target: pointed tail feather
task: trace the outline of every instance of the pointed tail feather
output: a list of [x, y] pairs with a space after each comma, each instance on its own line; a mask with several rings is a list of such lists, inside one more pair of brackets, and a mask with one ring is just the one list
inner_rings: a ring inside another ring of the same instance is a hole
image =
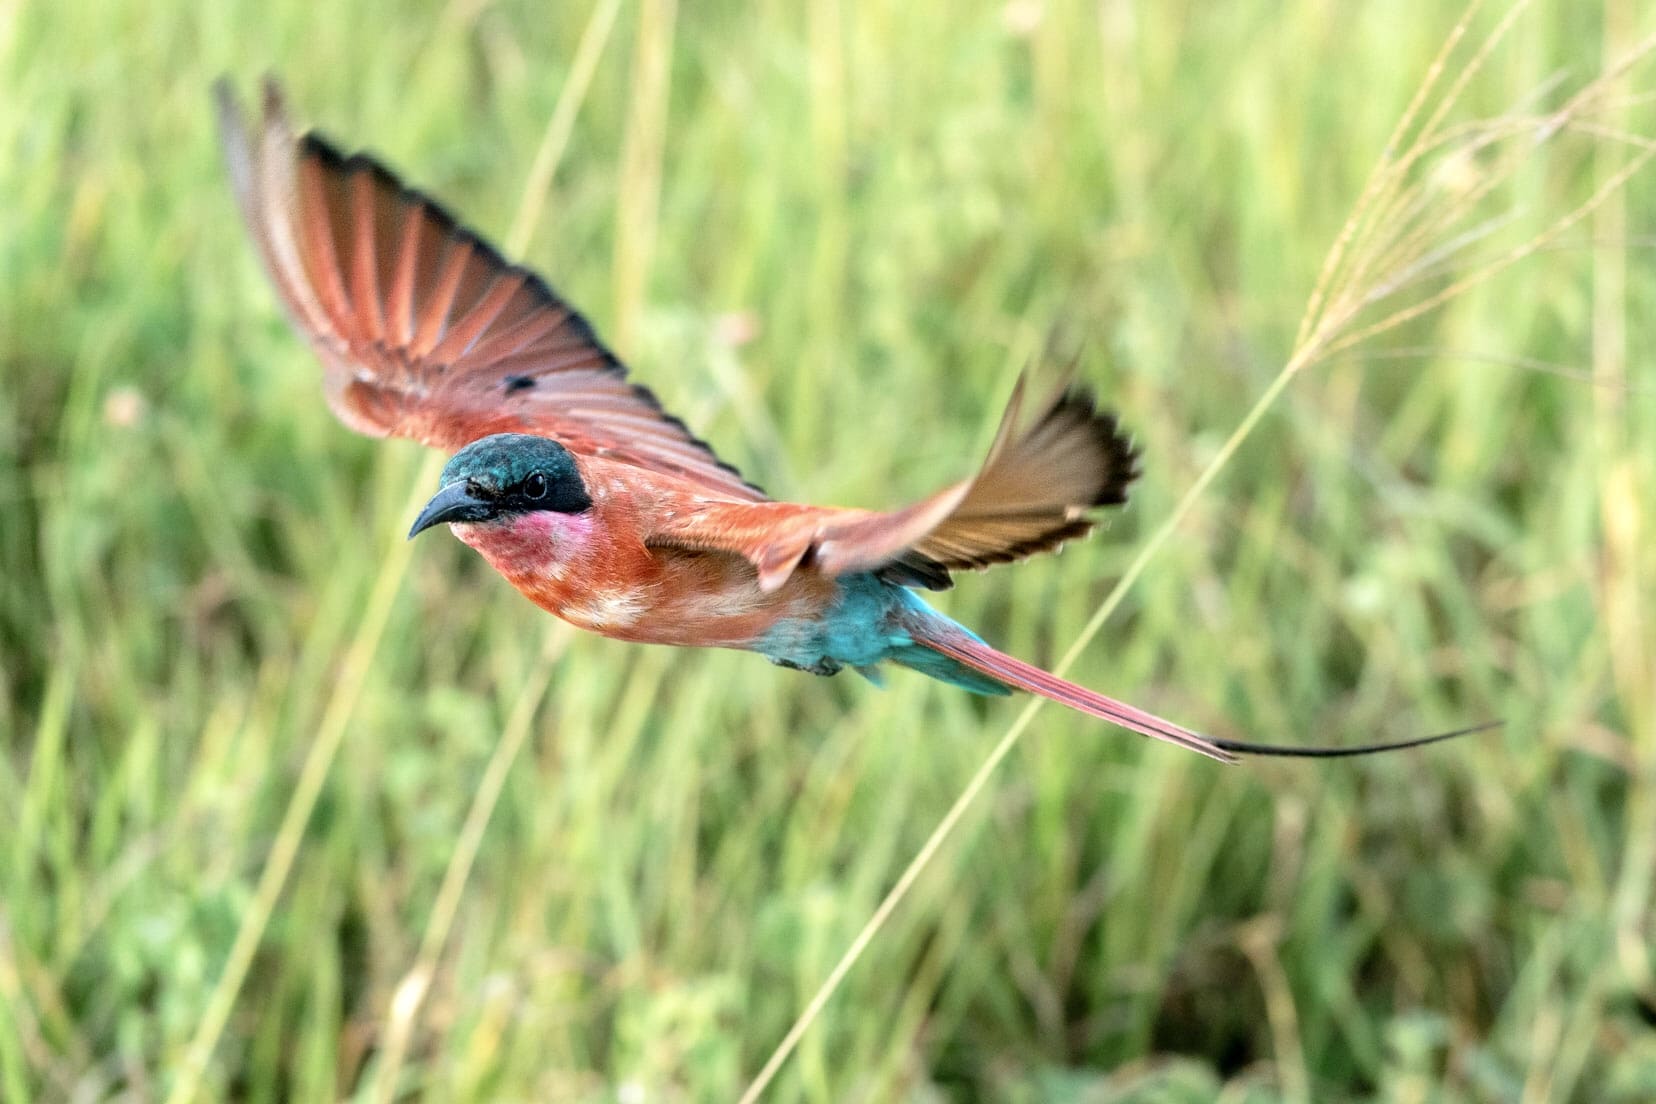
[[1500, 728], [1502, 721], [1491, 721], [1451, 731], [1399, 741], [1348, 746], [1309, 746], [1277, 745], [1204, 737], [1156, 716], [1067, 681], [1051, 673], [992, 648], [958, 625], [939, 619], [914, 622], [906, 626], [916, 643], [1008, 687], [1021, 689], [1130, 730], [1192, 750], [1222, 762], [1235, 763], [1238, 755], [1304, 758], [1336, 758], [1362, 756], [1419, 747]]
[[916, 642], [1006, 686], [1021, 689], [1146, 736], [1163, 740], [1226, 763], [1236, 762], [1235, 756], [1214, 742], [1152, 714], [1094, 692], [992, 648], [954, 625], [932, 621], [907, 626]]

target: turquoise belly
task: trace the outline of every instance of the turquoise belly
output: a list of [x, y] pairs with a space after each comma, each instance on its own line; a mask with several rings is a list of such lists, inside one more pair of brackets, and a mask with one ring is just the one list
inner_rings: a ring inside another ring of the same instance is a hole
[[947, 621], [910, 590], [884, 582], [869, 573], [841, 577], [838, 599], [817, 617], [784, 619], [772, 625], [752, 647], [776, 664], [830, 676], [849, 665], [876, 679], [874, 668], [887, 659], [937, 679], [982, 694], [1005, 695], [1008, 688], [916, 642], [903, 624], [927, 618]]
[[754, 649], [778, 664], [828, 674], [847, 666], [871, 667], [888, 657], [894, 649], [912, 645], [912, 638], [898, 623], [897, 613], [907, 606], [924, 606], [910, 592], [883, 582], [869, 574], [855, 574], [839, 579], [839, 598], [816, 617], [783, 619], [770, 627], [754, 645]]

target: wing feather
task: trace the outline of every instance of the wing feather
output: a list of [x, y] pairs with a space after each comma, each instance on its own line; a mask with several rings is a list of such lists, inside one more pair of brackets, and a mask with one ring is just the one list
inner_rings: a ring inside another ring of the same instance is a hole
[[1111, 413], [1099, 411], [1089, 391], [1059, 388], [1027, 425], [1023, 419], [1024, 381], [1020, 378], [984, 465], [974, 478], [951, 485], [910, 507], [887, 513], [773, 503], [710, 502], [663, 520], [648, 542], [656, 546], [726, 551], [754, 562], [762, 588], [778, 588], [795, 568], [805, 565], [829, 575], [875, 570], [895, 583], [939, 589], [949, 586], [949, 571], [982, 568], [1052, 550], [1089, 532], [1097, 522], [1097, 508], [1121, 504], [1138, 472], [1136, 452]]
[[360, 433], [408, 437], [451, 451], [492, 432], [526, 432], [552, 437], [572, 450], [668, 474], [709, 493], [745, 503], [766, 497], [661, 406], [650, 390], [626, 381], [626, 370], [582, 317], [533, 272], [508, 262], [427, 196], [403, 185], [385, 166], [363, 153], [345, 155], [315, 133], [294, 134], [278, 86], [267, 82], [260, 118], [250, 128], [224, 81], [216, 88], [222, 138], [234, 191], [262, 261], [295, 326], [309, 339], [324, 364], [327, 397], [338, 418]]

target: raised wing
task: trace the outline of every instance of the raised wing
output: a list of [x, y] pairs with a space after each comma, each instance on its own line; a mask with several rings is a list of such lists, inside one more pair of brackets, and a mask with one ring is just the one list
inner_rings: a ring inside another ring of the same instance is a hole
[[752, 502], [766, 497], [660, 406], [651, 391], [627, 381], [625, 369], [583, 318], [533, 272], [509, 263], [430, 198], [403, 185], [386, 167], [365, 154], [344, 155], [315, 133], [293, 134], [277, 84], [266, 81], [261, 118], [251, 132], [226, 81], [215, 86], [223, 145], [237, 198], [261, 258], [292, 320], [321, 356], [330, 407], [348, 427], [369, 435], [409, 437], [448, 451], [498, 431], [552, 436], [569, 449], [671, 474], [718, 494]]
[[1139, 475], [1135, 450], [1111, 413], [1099, 411], [1089, 391], [1059, 388], [1027, 424], [1023, 416], [1025, 384], [1019, 379], [985, 463], [976, 476], [950, 486], [907, 508], [888, 513], [770, 503], [709, 503], [661, 520], [648, 540], [653, 546], [736, 553], [756, 564], [762, 589], [776, 589], [802, 564], [831, 576], [873, 569], [895, 583], [939, 589], [950, 586], [950, 571], [981, 568], [1034, 555], [1086, 534], [1097, 523], [1096, 508], [1125, 503], [1128, 485]]

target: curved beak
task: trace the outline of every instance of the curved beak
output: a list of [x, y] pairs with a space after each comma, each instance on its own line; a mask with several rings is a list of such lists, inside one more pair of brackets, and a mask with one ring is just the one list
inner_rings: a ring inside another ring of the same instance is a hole
[[447, 485], [431, 498], [416, 519], [408, 535], [408, 540], [434, 525], [443, 523], [486, 520], [491, 515], [492, 509], [489, 503], [471, 493], [468, 482], [462, 481]]

